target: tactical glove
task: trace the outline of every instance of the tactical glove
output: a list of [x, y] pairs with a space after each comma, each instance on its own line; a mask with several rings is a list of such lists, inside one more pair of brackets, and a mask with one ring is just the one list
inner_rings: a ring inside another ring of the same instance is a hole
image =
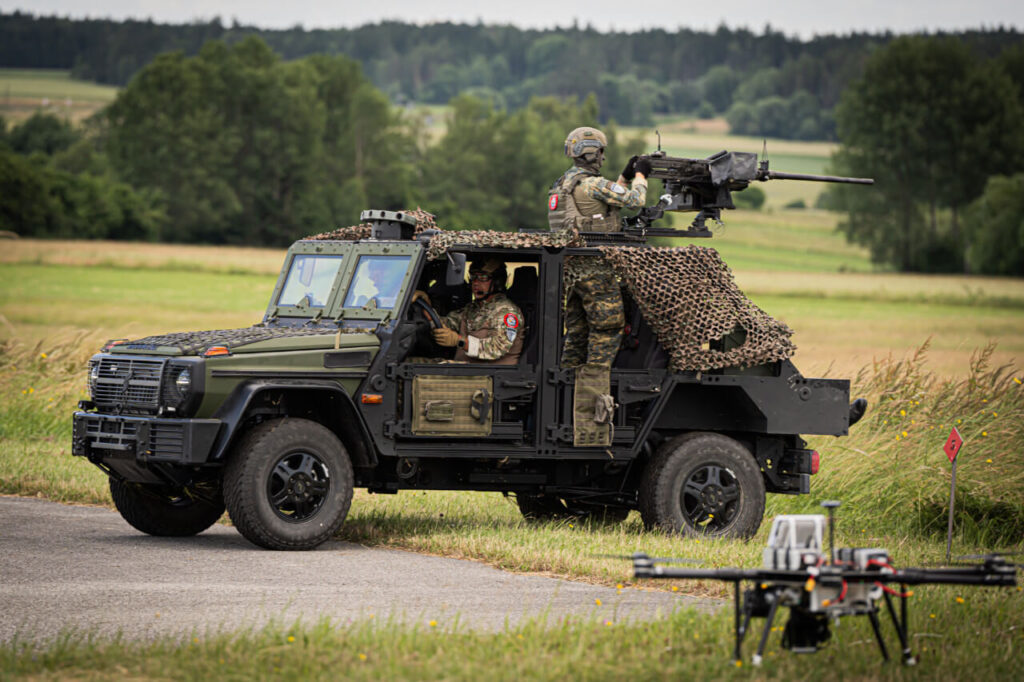
[[637, 157], [635, 164], [635, 173], [642, 174], [646, 179], [650, 174], [652, 169], [652, 165], [649, 159], [640, 157]]
[[442, 327], [437, 329], [432, 330], [433, 338], [436, 344], [443, 347], [453, 347], [457, 345], [459, 341], [459, 333], [446, 327]]
[[637, 161], [639, 157], [635, 155], [630, 158], [621, 174], [626, 181], [631, 181], [635, 177]]
[[410, 303], [414, 303], [418, 300], [422, 300], [428, 305], [432, 305], [431, 299], [424, 291], [420, 290], [415, 290]]

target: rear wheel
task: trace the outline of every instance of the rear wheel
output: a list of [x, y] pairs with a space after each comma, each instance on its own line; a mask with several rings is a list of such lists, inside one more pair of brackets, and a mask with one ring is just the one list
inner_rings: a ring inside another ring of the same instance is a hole
[[196, 535], [213, 525], [224, 512], [225, 506], [218, 486], [210, 484], [209, 489], [175, 490], [168, 487], [133, 483], [110, 478], [109, 482], [112, 498], [117, 509], [124, 519], [134, 528], [150, 535], [169, 537], [180, 537]]
[[331, 537], [344, 521], [351, 505], [354, 477], [350, 460], [344, 447], [332, 431], [318, 423], [303, 419], [283, 418], [260, 423], [249, 430], [234, 449], [225, 469], [224, 495], [229, 515], [241, 534], [256, 545], [274, 550], [305, 550], [315, 548]]
[[756, 533], [763, 517], [765, 502], [765, 486], [756, 460], [743, 445], [729, 437], [713, 433], [691, 433], [666, 442], [655, 454], [644, 471], [639, 493], [640, 511], [646, 526], [691, 535], [748, 538]]

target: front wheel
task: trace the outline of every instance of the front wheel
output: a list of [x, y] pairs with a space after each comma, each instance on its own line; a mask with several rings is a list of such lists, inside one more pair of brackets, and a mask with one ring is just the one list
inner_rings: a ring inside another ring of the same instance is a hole
[[230, 518], [243, 536], [255, 545], [274, 550], [306, 550], [315, 548], [333, 535], [347, 517], [353, 494], [354, 474], [347, 452], [335, 434], [321, 424], [304, 419], [284, 418], [263, 422], [251, 428], [234, 449], [225, 468], [224, 495]]
[[169, 487], [127, 482], [112, 477], [109, 481], [111, 495], [116, 508], [125, 520], [136, 529], [153, 536], [170, 537], [183, 537], [196, 535], [213, 525], [224, 512], [225, 507], [219, 488], [212, 483], [209, 490], [173, 490]]
[[644, 470], [639, 493], [639, 504], [644, 525], [689, 535], [706, 535], [722, 537], [749, 538], [757, 532], [763, 516], [765, 504], [765, 486], [757, 462], [748, 450], [738, 442], [722, 434], [697, 432], [683, 435], [667, 442], [657, 451]]

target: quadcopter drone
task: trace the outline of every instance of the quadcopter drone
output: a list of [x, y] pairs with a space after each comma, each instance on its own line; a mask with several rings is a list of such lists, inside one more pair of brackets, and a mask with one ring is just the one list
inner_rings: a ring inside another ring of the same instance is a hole
[[[790, 615], [783, 632], [782, 647], [796, 653], [814, 653], [831, 638], [830, 624], [842, 617], [863, 615], [869, 617], [883, 660], [890, 660], [879, 621], [880, 601], [884, 601], [898, 636], [904, 665], [917, 664], [909, 645], [907, 603], [910, 585], [943, 584], [997, 586], [1015, 586], [1018, 567], [1000, 554], [964, 556], [981, 562], [945, 568], [895, 568], [887, 550], [875, 548], [833, 548], [832, 515], [839, 502], [827, 501], [821, 504], [829, 511], [830, 544], [827, 554], [823, 549], [823, 533], [826, 521], [824, 515], [780, 515], [774, 520], [763, 556], [763, 567], [758, 569], [677, 569], [658, 565], [679, 560], [652, 558], [642, 553], [632, 555], [635, 578], [720, 580], [734, 583], [735, 641], [733, 660], [741, 661], [741, 648], [752, 618], [765, 618], [765, 625], [752, 663], [759, 666], [779, 607], [789, 607]], [[741, 585], [746, 582], [753, 585], [744, 590], [741, 602]], [[900, 600], [899, 615], [893, 602], [894, 597]]]

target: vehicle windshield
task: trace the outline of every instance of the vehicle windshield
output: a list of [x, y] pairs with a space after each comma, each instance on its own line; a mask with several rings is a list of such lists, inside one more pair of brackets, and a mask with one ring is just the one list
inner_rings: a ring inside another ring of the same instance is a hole
[[345, 308], [358, 307], [367, 307], [381, 309], [394, 309], [410, 260], [410, 256], [394, 256], [362, 255], [359, 259], [353, 279], [343, 305]]
[[323, 308], [331, 291], [336, 277], [343, 260], [343, 255], [300, 255], [294, 257], [277, 305], [316, 308]]

